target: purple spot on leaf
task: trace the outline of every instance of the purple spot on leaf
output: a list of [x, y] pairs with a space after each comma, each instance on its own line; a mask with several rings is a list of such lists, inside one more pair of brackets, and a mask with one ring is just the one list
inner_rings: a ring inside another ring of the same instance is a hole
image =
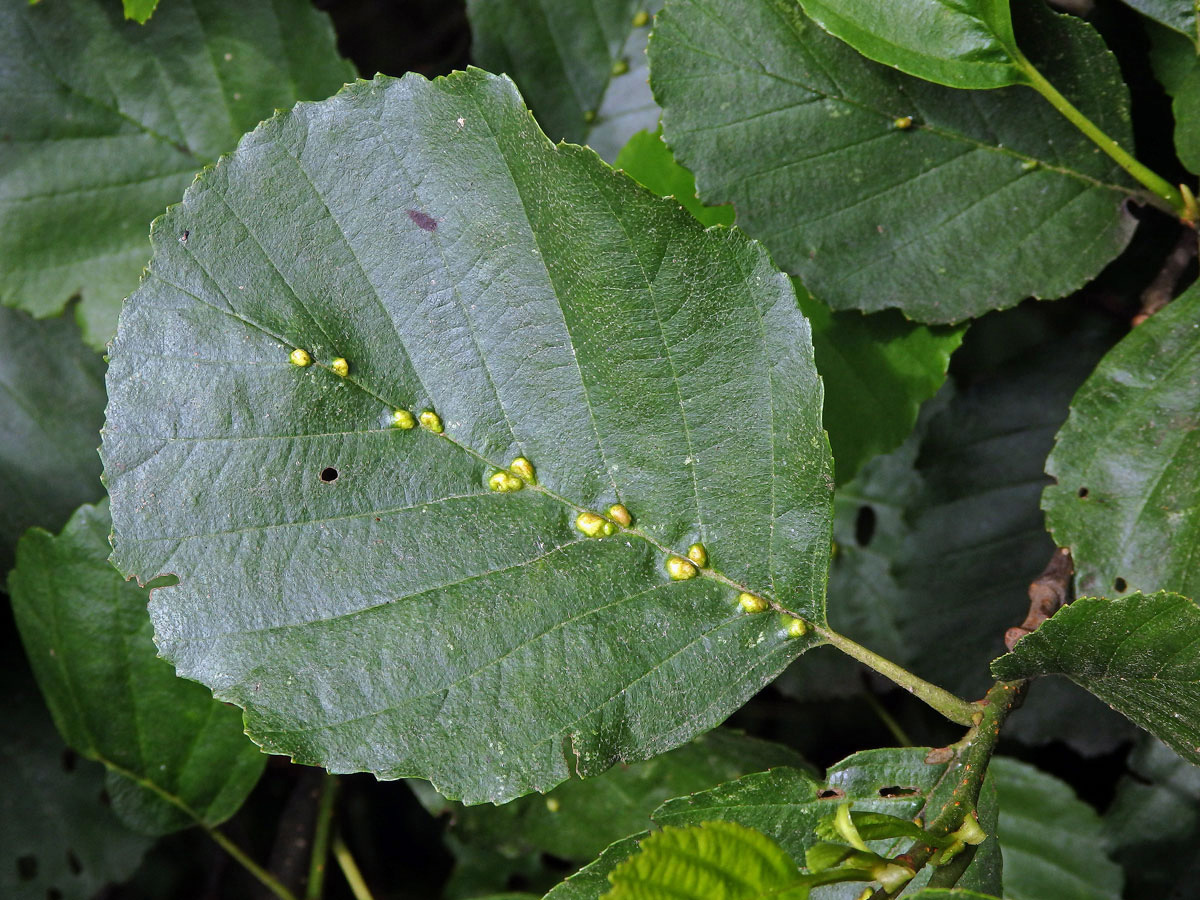
[[414, 209], [408, 209], [407, 213], [411, 220], [422, 229], [428, 231], [433, 231], [437, 229], [438, 221], [425, 213]]

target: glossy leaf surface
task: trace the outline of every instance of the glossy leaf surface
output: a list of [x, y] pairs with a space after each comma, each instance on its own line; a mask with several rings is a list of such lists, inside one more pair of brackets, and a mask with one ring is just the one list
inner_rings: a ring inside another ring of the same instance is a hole
[[[160, 649], [181, 671], [246, 709], [249, 733], [267, 749], [335, 770], [430, 778], [443, 794], [471, 802], [506, 799], [668, 750], [720, 722], [815, 640], [790, 638], [778, 614], [745, 615], [735, 597], [745, 588], [822, 622], [833, 484], [809, 333], [789, 281], [772, 267], [764, 250], [735, 230], [705, 230], [689, 215], [611, 170], [589, 150], [551, 144], [537, 130], [510, 81], [473, 70], [429, 83], [415, 76], [365, 83], [267, 122], [157, 223], [151, 273], [126, 308], [110, 362], [105, 454], [119, 568], [144, 580], [169, 571], [181, 580], [150, 603]], [[578, 515], [619, 502], [633, 514], [632, 527], [600, 541], [574, 527]], [[710, 567], [690, 580], [669, 580], [663, 562], [698, 540], [706, 544]], [[489, 478], [519, 455], [533, 462], [538, 483], [508, 494], [489, 490]], [[436, 410], [444, 432], [389, 427], [395, 409]], [[314, 365], [289, 364], [292, 348], [305, 348]], [[330, 368], [335, 358], [348, 360], [346, 377]]]
[[1115, 600], [1083, 598], [1058, 611], [1036, 631], [1020, 640], [1013, 651], [992, 663], [995, 676], [1006, 679], [1052, 674], [1066, 675], [1160, 739], [1187, 760], [1200, 764], [1200, 611], [1194, 601], [1172, 593], [1162, 592], [1152, 595], [1134, 594]]
[[997, 88], [1024, 82], [1009, 9], [1010, 0], [910, 0], [883, 4], [870, 0], [800, 0], [806, 13], [830, 33], [842, 39], [869, 58], [922, 79], [956, 88], [973, 89]]
[[204, 687], [181, 679], [157, 656], [146, 611], [147, 592], [124, 580], [108, 562], [110, 520], [104, 507], [83, 506], [71, 519], [60, 537], [36, 529], [23, 536], [9, 585], [18, 627], [44, 697], [65, 740], [82, 755], [105, 763], [114, 810], [129, 827], [148, 834], [163, 833], [197, 823], [216, 825], [235, 813], [259, 778], [267, 758], [244, 736], [239, 711], [215, 701]]
[[74, 294], [83, 296], [77, 311], [87, 341], [99, 348], [113, 335], [121, 300], [134, 290], [150, 254], [147, 236], [150, 221], [178, 198], [199, 169], [233, 148], [239, 137], [278, 107], [329, 95], [354, 75], [351, 67], [337, 56], [327, 19], [304, 0], [171, 0], [143, 27], [125, 21], [119, 3], [90, 0], [56, 0], [32, 5], [20, 1], [0, 6], [0, 116], [6, 140], [0, 162], [0, 303], [44, 316], [60, 311]]
[[[1122, 171], [1044, 101], [1024, 86], [977, 94], [935, 86], [871, 62], [820, 29], [792, 0], [672, 0], [659, 16], [650, 49], [654, 93], [663, 108], [663, 131], [678, 160], [694, 172], [703, 202], [735, 204], [738, 224], [767, 244], [779, 266], [801, 278], [814, 295], [836, 309], [902, 309], [908, 317], [925, 322], [954, 322], [1033, 297], [1062, 297], [1090, 279], [1126, 245], [1133, 222], [1122, 206], [1135, 190]], [[1089, 24], [1025, 5], [1024, 49], [1053, 83], [1115, 140], [1130, 145], [1128, 97], [1115, 60]]]
[[1192, 288], [1131, 332], [1107, 354], [1074, 397], [1069, 418], [1059, 433], [1045, 469], [1058, 483], [1046, 488], [1042, 502], [1048, 525], [1058, 543], [1072, 549], [1079, 592], [1113, 597], [1129, 591], [1173, 590], [1188, 596], [1200, 595], [1200, 559], [1194, 549], [1200, 542], [1200, 347], [1200, 288]]

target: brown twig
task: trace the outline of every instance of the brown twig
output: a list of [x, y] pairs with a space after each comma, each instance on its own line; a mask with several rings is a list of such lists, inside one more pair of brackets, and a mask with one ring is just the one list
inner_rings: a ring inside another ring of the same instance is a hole
[[1160, 271], [1142, 293], [1140, 310], [1131, 321], [1131, 325], [1136, 327], [1168, 304], [1173, 298], [1179, 282], [1184, 272], [1198, 253], [1197, 232], [1191, 228], [1183, 228], [1174, 248], [1166, 258]]
[[1010, 652], [1022, 637], [1034, 631], [1048, 618], [1069, 601], [1071, 578], [1073, 574], [1073, 562], [1069, 549], [1063, 548], [1056, 551], [1043, 571], [1028, 587], [1030, 602], [1028, 613], [1022, 624], [1008, 629], [1005, 635], [1005, 646]]

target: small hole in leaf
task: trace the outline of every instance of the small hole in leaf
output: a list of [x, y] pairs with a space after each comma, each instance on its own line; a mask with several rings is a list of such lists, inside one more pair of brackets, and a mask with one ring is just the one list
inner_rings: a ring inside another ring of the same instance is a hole
[[18, 876], [21, 881], [29, 881], [34, 879], [37, 875], [38, 865], [36, 856], [32, 855], [24, 855], [17, 859], [17, 868]]
[[841, 789], [832, 789], [828, 788], [820, 791], [817, 794], [818, 799], [842, 799], [845, 795]]
[[68, 849], [66, 855], [66, 859], [69, 870], [74, 875], [79, 875], [83, 869], [81, 862], [73, 851]]
[[1077, 496], [1082, 499], [1087, 497], [1089, 493], [1089, 489], [1086, 487], [1080, 487], [1077, 492]]
[[873, 538], [877, 522], [877, 516], [872, 506], [863, 504], [858, 510], [855, 522], [855, 541], [861, 547], [867, 547]]
[[1127, 583], [1125, 579], [1121, 577], [1117, 577], [1114, 582], [1114, 589], [1119, 593], [1125, 592], [1127, 588]]
[[75, 770], [78, 758], [76, 752], [69, 748], [63, 750], [60, 759], [60, 766], [64, 772], [70, 773]]
[[902, 787], [894, 785], [880, 788], [878, 792], [879, 796], [885, 798], [892, 798], [913, 796], [917, 794], [918, 790], [912, 787]]
[[339, 473], [337, 469], [332, 467], [326, 467], [320, 473], [319, 477], [322, 482], [327, 484], [332, 483], [339, 477]]

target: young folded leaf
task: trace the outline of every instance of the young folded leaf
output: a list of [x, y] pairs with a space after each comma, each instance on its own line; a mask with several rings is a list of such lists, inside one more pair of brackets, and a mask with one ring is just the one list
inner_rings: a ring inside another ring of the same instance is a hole
[[[746, 616], [735, 599], [745, 589], [820, 625], [830, 544], [832, 475], [809, 331], [790, 284], [758, 245], [734, 229], [706, 230], [672, 202], [653, 196], [584, 148], [549, 143], [507, 79], [473, 69], [436, 80], [379, 78], [267, 121], [198, 181], [153, 229], [154, 259], [141, 288], [126, 304], [111, 356], [104, 456], [113, 509], [116, 565], [143, 580], [171, 571], [180, 585], [156, 592], [150, 608], [161, 652], [183, 672], [246, 710], [248, 732], [267, 749], [335, 770], [430, 778], [448, 797], [500, 801], [662, 752], [719, 723], [820, 637], [788, 638], [774, 616]], [[721, 565], [673, 582], [663, 562], [697, 539]], [[622, 504], [637, 515], [592, 540], [574, 527], [581, 514]], [[487, 480], [518, 456], [537, 462], [536, 480], [513, 492], [492, 491]], [[354, 362], [351, 378], [286, 363], [289, 348], [307, 347], [317, 362], [341, 355]], [[392, 428], [394, 409], [437, 410], [437, 430]], [[410, 210], [438, 223], [426, 229]]]

